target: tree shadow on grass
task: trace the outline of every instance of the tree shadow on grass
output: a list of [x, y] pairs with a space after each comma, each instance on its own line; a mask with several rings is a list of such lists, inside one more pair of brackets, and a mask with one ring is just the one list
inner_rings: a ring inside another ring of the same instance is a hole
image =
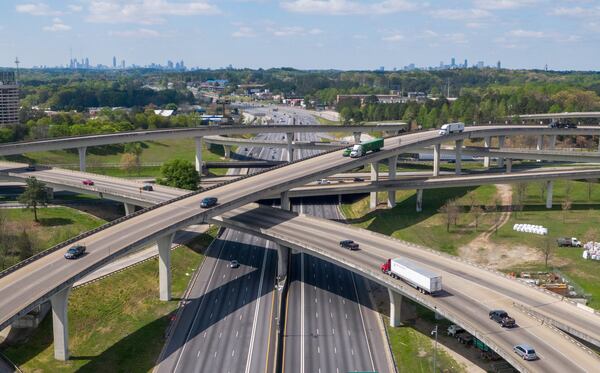
[[65, 218], [55, 217], [53, 218], [40, 218], [39, 221], [40, 225], [47, 227], [62, 226], [73, 224], [75, 222], [71, 219], [69, 218]]

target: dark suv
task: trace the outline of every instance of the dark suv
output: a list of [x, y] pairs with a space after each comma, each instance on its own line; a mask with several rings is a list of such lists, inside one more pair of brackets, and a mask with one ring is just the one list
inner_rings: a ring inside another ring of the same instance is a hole
[[216, 197], [206, 197], [202, 199], [200, 205], [201, 208], [208, 208], [216, 205], [218, 200]]
[[515, 326], [515, 320], [508, 315], [506, 311], [500, 310], [493, 310], [489, 312], [489, 317], [493, 320], [500, 324], [501, 324], [502, 327], [507, 327], [511, 328]]
[[360, 245], [352, 240], [343, 240], [339, 242], [339, 245], [344, 248], [351, 250], [358, 250]]
[[76, 259], [84, 255], [85, 253], [86, 247], [82, 245], [75, 245], [68, 249], [64, 256], [67, 259]]

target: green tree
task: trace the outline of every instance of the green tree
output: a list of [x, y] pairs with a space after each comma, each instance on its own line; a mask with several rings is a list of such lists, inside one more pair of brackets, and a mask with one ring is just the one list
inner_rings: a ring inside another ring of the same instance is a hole
[[162, 178], [156, 179], [159, 184], [190, 190], [197, 190], [199, 181], [199, 177], [198, 173], [195, 169], [195, 167], [190, 161], [180, 160], [176, 159], [165, 163], [162, 165], [161, 170]]
[[38, 218], [37, 211], [38, 206], [47, 206], [48, 202], [48, 194], [45, 183], [38, 181], [35, 177], [31, 177], [26, 180], [26, 187], [24, 192], [20, 195], [18, 199], [20, 203], [26, 205], [26, 208], [31, 208], [34, 213], [34, 221], [39, 222]]
[[14, 242], [14, 248], [18, 257], [21, 261], [26, 259], [30, 257], [34, 254], [34, 243], [28, 232], [24, 229], [16, 238]]

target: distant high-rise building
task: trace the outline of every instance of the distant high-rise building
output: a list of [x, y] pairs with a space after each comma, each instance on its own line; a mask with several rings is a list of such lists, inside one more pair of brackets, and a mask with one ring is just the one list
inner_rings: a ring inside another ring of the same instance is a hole
[[468, 68], [468, 61], [466, 58], [464, 61], [464, 65], [463, 66], [464, 68]]
[[456, 66], [455, 61], [455, 57], [452, 57], [451, 60], [451, 65], [449, 66], [454, 67]]
[[117, 61], [116, 56], [113, 56], [113, 58], [112, 67], [115, 68], [117, 67]]
[[481, 69], [484, 68], [484, 62], [482, 61], [478, 61], [476, 65], [476, 67]]
[[89, 69], [90, 67], [89, 60], [90, 59], [86, 57], [85, 59], [85, 63], [84, 64], [86, 69]]
[[0, 72], [0, 126], [19, 124], [19, 91], [17, 81], [16, 81], [14, 72]]
[[124, 58], [121, 62], [121, 68], [124, 69], [125, 69], [126, 65]]
[[497, 63], [497, 69], [501, 69], [501, 62], [500, 59]]
[[170, 60], [168, 61], [167, 62], [167, 68], [169, 69], [173, 69], [174, 67], [174, 63]]

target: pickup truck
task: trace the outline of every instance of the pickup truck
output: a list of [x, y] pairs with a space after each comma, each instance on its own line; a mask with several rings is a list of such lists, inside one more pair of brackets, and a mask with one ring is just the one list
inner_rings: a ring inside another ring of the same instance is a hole
[[570, 238], [566, 238], [562, 237], [557, 239], [557, 243], [559, 247], [581, 247], [583, 246], [581, 242], [576, 238], [574, 237]]
[[511, 328], [515, 326], [515, 321], [513, 318], [509, 316], [507, 312], [502, 310], [493, 310], [489, 312], [489, 317], [493, 320], [498, 323], [503, 327], [507, 327]]
[[460, 334], [465, 332], [465, 330], [461, 327], [454, 324], [451, 324], [447, 329], [447, 335], [449, 336], [456, 337]]

